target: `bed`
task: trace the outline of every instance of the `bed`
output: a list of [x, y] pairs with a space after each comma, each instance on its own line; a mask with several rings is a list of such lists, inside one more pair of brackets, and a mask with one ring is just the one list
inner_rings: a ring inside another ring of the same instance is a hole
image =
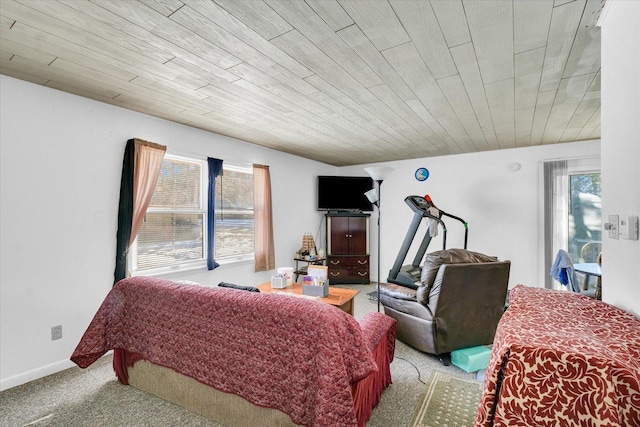
[[640, 426], [640, 320], [631, 314], [608, 304], [571, 292], [534, 288], [519, 285], [510, 291], [510, 305], [499, 322], [485, 378], [484, 388], [476, 418], [476, 426]]
[[[262, 425], [346, 426], [364, 426], [382, 392], [391, 382], [390, 367], [395, 347], [395, 321], [380, 313], [370, 313], [360, 321], [334, 307], [311, 300], [287, 296], [181, 284], [157, 278], [138, 277], [121, 280], [105, 298], [71, 357], [79, 367], [87, 367], [110, 350], [114, 349], [114, 369], [120, 382], [133, 385], [229, 425], [243, 425], [250, 411], [257, 413]], [[225, 413], [241, 404], [247, 406], [239, 412], [241, 419]]]

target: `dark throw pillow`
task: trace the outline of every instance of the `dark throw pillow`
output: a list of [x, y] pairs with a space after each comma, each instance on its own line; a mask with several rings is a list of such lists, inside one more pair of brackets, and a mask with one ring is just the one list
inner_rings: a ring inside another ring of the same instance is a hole
[[229, 283], [224, 282], [220, 282], [217, 287], [221, 287], [228, 288], [242, 290], [252, 292], [261, 292], [258, 288], [251, 286], [240, 285]]

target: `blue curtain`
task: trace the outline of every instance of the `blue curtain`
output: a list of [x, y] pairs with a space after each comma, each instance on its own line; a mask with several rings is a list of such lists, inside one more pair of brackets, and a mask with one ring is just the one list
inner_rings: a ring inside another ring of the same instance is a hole
[[207, 158], [208, 168], [208, 199], [207, 222], [207, 266], [208, 270], [212, 270], [218, 267], [220, 265], [214, 260], [215, 236], [215, 181], [216, 177], [223, 174], [223, 160], [212, 158]]

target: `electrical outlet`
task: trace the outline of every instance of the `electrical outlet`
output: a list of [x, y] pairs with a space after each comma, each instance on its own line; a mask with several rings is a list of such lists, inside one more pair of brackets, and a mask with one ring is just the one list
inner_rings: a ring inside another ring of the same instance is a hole
[[57, 340], [62, 338], [62, 325], [58, 325], [51, 328], [51, 340]]

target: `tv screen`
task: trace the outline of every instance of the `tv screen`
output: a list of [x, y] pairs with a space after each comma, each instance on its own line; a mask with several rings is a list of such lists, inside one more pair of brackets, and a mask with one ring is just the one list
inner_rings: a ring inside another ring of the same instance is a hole
[[331, 211], [373, 211], [373, 205], [368, 200], [364, 193], [373, 188], [373, 180], [369, 177], [343, 176], [318, 176], [317, 195], [317, 209]]

